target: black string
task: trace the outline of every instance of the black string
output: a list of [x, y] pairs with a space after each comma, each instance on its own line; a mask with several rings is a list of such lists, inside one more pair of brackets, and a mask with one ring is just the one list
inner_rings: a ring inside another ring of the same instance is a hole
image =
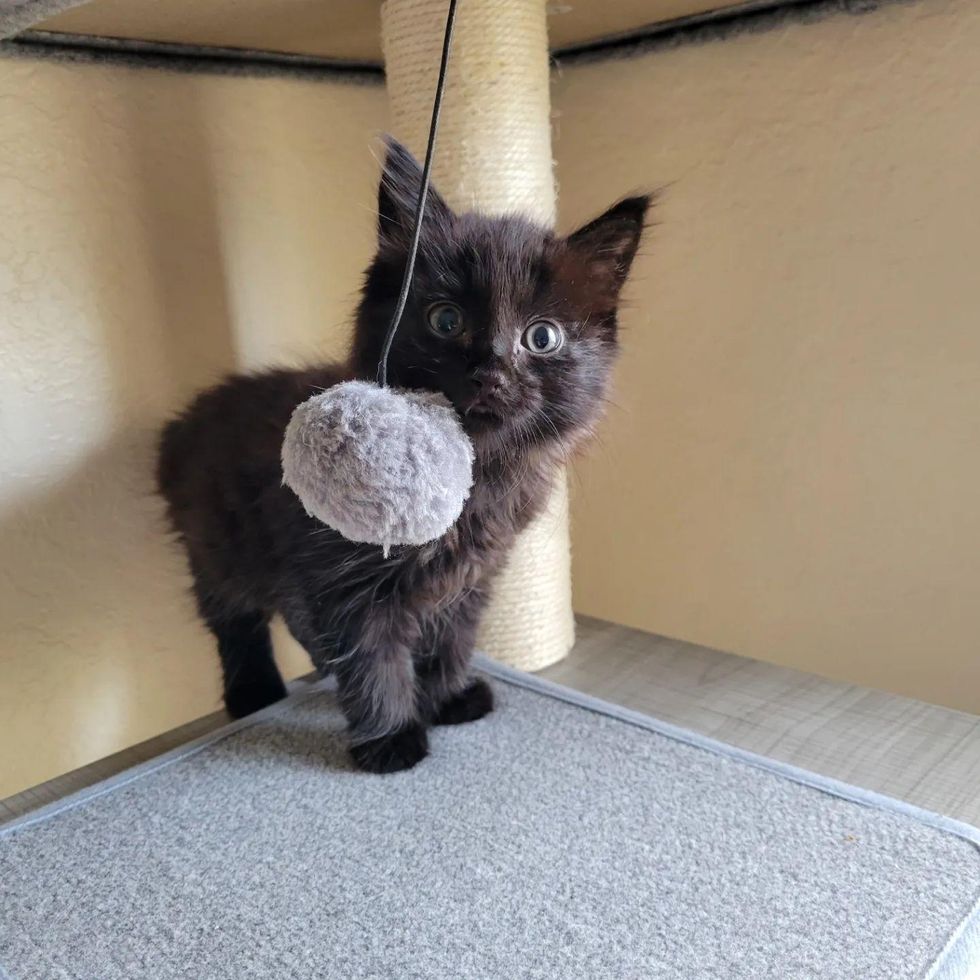
[[406, 306], [415, 266], [430, 179], [430, 174], [444, 91], [449, 57], [454, 29], [457, 0], [450, 0], [448, 10], [440, 65], [429, 128], [428, 140], [421, 181], [412, 238], [400, 293], [382, 350], [378, 372], [378, 382], [383, 387], [387, 386], [387, 363], [393, 340]]

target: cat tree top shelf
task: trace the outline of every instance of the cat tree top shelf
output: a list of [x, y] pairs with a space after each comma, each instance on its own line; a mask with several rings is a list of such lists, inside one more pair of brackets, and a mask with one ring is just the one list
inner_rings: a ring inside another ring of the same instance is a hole
[[[270, 51], [374, 64], [382, 63], [380, 32], [380, 0], [210, 0], [92, 0], [31, 25], [37, 30], [137, 40]], [[733, 4], [718, 0], [561, 0], [549, 5], [549, 36], [553, 50], [560, 52], [649, 27], [707, 13], [722, 8], [759, 6], [758, 2]]]

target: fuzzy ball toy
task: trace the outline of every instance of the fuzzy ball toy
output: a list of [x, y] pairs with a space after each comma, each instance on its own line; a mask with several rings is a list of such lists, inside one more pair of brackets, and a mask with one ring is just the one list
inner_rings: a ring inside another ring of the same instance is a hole
[[362, 381], [344, 382], [298, 405], [289, 422], [282, 447], [283, 481], [295, 491], [308, 512], [352, 541], [382, 545], [386, 557], [391, 545], [421, 545], [441, 537], [458, 519], [473, 483], [474, 450], [453, 408], [442, 394], [423, 391], [394, 390], [387, 386], [387, 360], [407, 302], [419, 246], [455, 18], [457, 0], [450, 1], [411, 242], [400, 291], [381, 353], [377, 385]]
[[449, 401], [438, 392], [400, 391], [363, 381], [347, 381], [299, 404], [286, 430], [282, 453], [284, 482], [294, 490], [308, 512], [352, 541], [379, 544], [387, 551], [391, 545], [420, 545], [441, 537], [459, 517], [473, 482], [473, 447]]

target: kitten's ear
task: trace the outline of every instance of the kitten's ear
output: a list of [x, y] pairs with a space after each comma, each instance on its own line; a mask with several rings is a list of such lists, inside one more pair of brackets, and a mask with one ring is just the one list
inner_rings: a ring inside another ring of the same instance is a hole
[[651, 194], [623, 199], [601, 215], [567, 237], [566, 245], [584, 261], [589, 271], [589, 286], [598, 294], [614, 303], [628, 275], [640, 241], [647, 213], [652, 201]]
[[[406, 246], [410, 240], [414, 224], [422, 178], [422, 168], [406, 147], [392, 137], [385, 137], [386, 155], [378, 193], [378, 245]], [[425, 208], [425, 222], [451, 220], [452, 212], [434, 187], [430, 183]]]

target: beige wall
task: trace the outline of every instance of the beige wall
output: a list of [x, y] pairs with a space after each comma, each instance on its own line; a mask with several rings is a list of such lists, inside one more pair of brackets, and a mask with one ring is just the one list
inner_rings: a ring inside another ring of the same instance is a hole
[[[152, 446], [160, 422], [194, 391], [233, 367], [291, 360], [338, 345], [371, 244], [376, 166], [368, 144], [385, 123], [382, 86], [335, 85], [287, 79], [208, 76], [0, 59], [0, 624], [0, 797], [216, 709], [219, 699], [217, 664], [206, 635], [196, 622], [181, 557], [164, 536], [160, 507], [151, 492]], [[310, 669], [294, 648], [282, 647], [288, 672]]]
[[669, 185], [630, 289], [618, 393], [599, 450], [580, 467], [573, 510], [577, 609], [642, 628], [980, 712], [980, 7], [972, 0], [885, 6], [877, 12], [626, 60], [565, 69], [555, 82], [560, 203], [566, 225], [602, 207], [610, 196], [644, 186]]

